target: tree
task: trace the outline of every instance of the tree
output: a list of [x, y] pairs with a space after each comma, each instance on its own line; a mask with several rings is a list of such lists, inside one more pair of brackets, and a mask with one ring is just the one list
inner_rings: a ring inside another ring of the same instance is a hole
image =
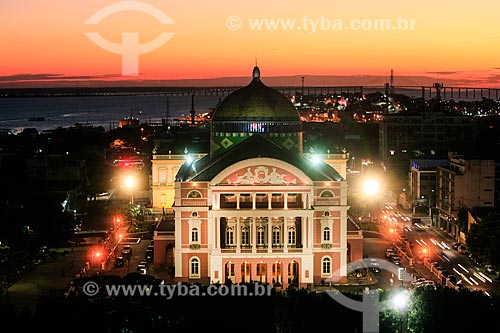
[[458, 223], [460, 231], [464, 232], [466, 233], [468, 229], [468, 209], [464, 207], [461, 207], [459, 211], [457, 215], [458, 215]]
[[495, 266], [500, 266], [500, 215], [498, 212], [492, 211], [478, 223], [472, 224], [467, 237], [467, 244], [470, 251], [485, 261]]

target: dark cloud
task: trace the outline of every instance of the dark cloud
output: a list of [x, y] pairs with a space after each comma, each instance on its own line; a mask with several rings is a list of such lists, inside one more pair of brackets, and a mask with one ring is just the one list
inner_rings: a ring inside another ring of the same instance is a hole
[[426, 74], [434, 74], [451, 75], [461, 73], [460, 71], [436, 71], [434, 72], [426, 72]]
[[4, 76], [0, 76], [0, 82], [13, 82], [36, 81], [51, 81], [55, 80], [59, 81], [66, 80], [84, 80], [101, 79], [121, 77], [122, 76], [117, 74], [113, 74], [95, 75], [96, 76], [88, 75], [79, 75], [75, 76], [59, 74], [47, 73], [34, 74], [32, 73], [22, 73], [18, 74]]

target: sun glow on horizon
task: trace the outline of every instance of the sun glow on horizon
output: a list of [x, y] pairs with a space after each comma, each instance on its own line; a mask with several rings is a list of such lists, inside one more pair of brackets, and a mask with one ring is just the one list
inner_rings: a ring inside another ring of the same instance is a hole
[[[356, 4], [327, 2], [322, 0], [315, 0], [305, 8], [297, 3], [282, 3], [259, 0], [250, 3], [239, 3], [223, 0], [216, 3], [192, 0], [181, 3], [158, 1], [118, 1], [78, 0], [69, 2], [58, 0], [20, 2], [15, 0], [4, 0], [0, 6], [3, 45], [0, 83], [3, 87], [20, 82], [44, 83], [63, 80], [68, 82], [173, 80], [247, 77], [256, 57], [267, 77], [300, 75], [371, 76], [388, 77], [390, 69], [418, 84], [427, 78], [442, 80], [445, 84], [500, 87], [500, 65], [498, 61], [498, 30], [495, 23], [500, 4], [485, 0], [475, 1], [474, 8], [489, 8], [484, 11], [471, 11], [470, 5], [446, 0], [436, 3], [427, 0], [418, 4], [404, 2], [360, 0]], [[122, 76], [122, 56], [104, 49], [87, 38], [85, 32], [98, 32], [103, 39], [119, 45], [124, 32], [137, 32], [139, 45], [147, 44], [164, 32], [174, 33], [173, 37], [162, 45], [140, 55], [138, 59], [139, 76]], [[129, 10], [113, 13], [94, 25], [84, 23], [105, 6], [141, 3], [155, 8], [170, 18], [174, 24], [165, 24], [148, 13]]]

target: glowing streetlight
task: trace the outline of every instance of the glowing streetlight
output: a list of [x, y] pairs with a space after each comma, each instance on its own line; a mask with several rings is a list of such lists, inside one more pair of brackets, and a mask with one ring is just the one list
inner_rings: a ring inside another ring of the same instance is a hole
[[380, 185], [379, 184], [376, 180], [371, 179], [366, 181], [365, 181], [363, 185], [363, 192], [367, 195], [372, 196], [378, 193], [380, 189]]
[[131, 176], [130, 176], [125, 179], [125, 186], [130, 189], [131, 193], [131, 203], [133, 206], [134, 202], [133, 189], [135, 185], [135, 179]]
[[[368, 179], [370, 180], [366, 180], [363, 184], [363, 191], [365, 195], [369, 197], [369, 199], [371, 199], [379, 192], [380, 188], [379, 182], [373, 179]], [[370, 222], [372, 222], [372, 214], [371, 209], [372, 211], [371, 202], [373, 200], [370, 200], [369, 211]]]
[[400, 316], [400, 332], [403, 332], [403, 314], [406, 310], [408, 306], [409, 300], [409, 295], [408, 291], [400, 290], [392, 296], [391, 303], [399, 312]]

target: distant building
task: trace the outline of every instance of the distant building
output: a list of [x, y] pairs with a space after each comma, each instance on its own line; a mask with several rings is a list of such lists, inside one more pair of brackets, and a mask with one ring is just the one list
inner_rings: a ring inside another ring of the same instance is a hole
[[175, 189], [174, 184], [176, 175], [184, 163], [187, 161], [197, 160], [207, 155], [206, 153], [202, 154], [153, 154], [152, 167], [152, 177], [151, 182], [152, 196], [153, 200], [152, 205], [154, 209], [171, 209], [175, 200]]
[[385, 114], [383, 120], [379, 122], [379, 156], [386, 164], [397, 163], [402, 161], [406, 164], [409, 159], [418, 158], [426, 159], [447, 158], [447, 151], [465, 151], [467, 144], [473, 145], [473, 122], [471, 117], [460, 115], [449, 114], [439, 111], [420, 111], [422, 112], [408, 113]]
[[[292, 285], [304, 287], [323, 282], [344, 282], [347, 278], [347, 263], [362, 258], [362, 231], [347, 216], [346, 154], [303, 155], [301, 122], [297, 110], [283, 95], [261, 83], [259, 67], [255, 67], [252, 80], [249, 85], [230, 94], [214, 111], [211, 126], [210, 153], [197, 155], [157, 155], [153, 157], [153, 205], [156, 210], [172, 203], [172, 211], [167, 211], [154, 234], [154, 266], [173, 268], [176, 281], [208, 283], [225, 283], [260, 282], [285, 286]], [[323, 157], [336, 168], [324, 162]]]
[[457, 218], [460, 208], [465, 207], [469, 209], [482, 208], [494, 208], [495, 178], [495, 160], [489, 160], [468, 159], [462, 156], [454, 154], [450, 154], [448, 166], [438, 166], [436, 173], [436, 207], [439, 213], [438, 225], [458, 239], [460, 235]]
[[436, 202], [436, 171], [439, 166], [445, 167], [449, 165], [449, 161], [445, 159], [430, 160], [424, 159], [414, 159], [410, 161], [409, 184], [409, 201], [411, 201], [414, 213], [418, 215], [421, 214], [428, 214], [432, 216], [432, 209]]
[[119, 120], [119, 125], [118, 125], [120, 128], [125, 127], [137, 128], [140, 124], [140, 120], [137, 118], [132, 117], [129, 117]]

